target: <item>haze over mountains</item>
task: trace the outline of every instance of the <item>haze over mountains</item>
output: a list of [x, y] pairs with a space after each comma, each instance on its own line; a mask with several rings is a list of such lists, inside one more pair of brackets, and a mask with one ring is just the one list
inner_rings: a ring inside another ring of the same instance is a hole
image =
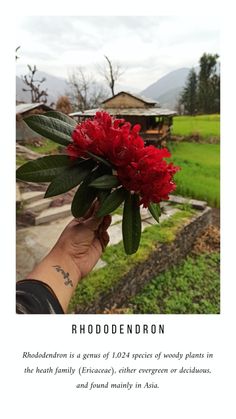
[[176, 106], [178, 98], [186, 82], [190, 69], [191, 68], [182, 68], [171, 72], [167, 74], [154, 83], [150, 85], [140, 93], [143, 95], [155, 99], [160, 103], [162, 107], [167, 108], [174, 109]]
[[[152, 98], [158, 101], [162, 107], [173, 109], [175, 108], [179, 95], [185, 85], [190, 69], [191, 68], [181, 68], [167, 74], [140, 92], [144, 96]], [[42, 88], [47, 89], [49, 94], [47, 104], [49, 105], [56, 102], [59, 96], [66, 94], [69, 90], [69, 86], [66, 79], [61, 78], [39, 71], [37, 73], [37, 79], [41, 79], [45, 76], [46, 80], [42, 85]], [[17, 101], [30, 102], [30, 92], [23, 92], [22, 88], [27, 88], [22, 81], [20, 77], [16, 76], [16, 97]], [[130, 87], [128, 89], [121, 85], [117, 84], [116, 91], [127, 90], [134, 93], [138, 93], [137, 90]]]

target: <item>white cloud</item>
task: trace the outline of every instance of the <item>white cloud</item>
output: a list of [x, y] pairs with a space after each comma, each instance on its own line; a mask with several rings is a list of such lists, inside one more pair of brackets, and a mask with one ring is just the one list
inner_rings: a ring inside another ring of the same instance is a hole
[[50, 72], [58, 76], [67, 77], [69, 68], [78, 65], [86, 67], [90, 71], [96, 72], [96, 65], [104, 63], [103, 57], [106, 53], [113, 62], [117, 61], [127, 69], [122, 78], [122, 82], [141, 90], [168, 72], [178, 68], [196, 66], [201, 55], [205, 52], [214, 53], [219, 51], [219, 23], [216, 17], [178, 17], [170, 16], [166, 17], [154, 16], [73, 16], [32, 16], [19, 18], [17, 30], [17, 44], [21, 46], [17, 72], [19, 73], [26, 64], [36, 64], [40, 70]]

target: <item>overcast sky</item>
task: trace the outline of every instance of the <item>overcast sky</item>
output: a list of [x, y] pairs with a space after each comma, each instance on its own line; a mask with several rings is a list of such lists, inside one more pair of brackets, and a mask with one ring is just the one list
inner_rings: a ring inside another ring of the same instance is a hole
[[154, 16], [74, 16], [33, 16], [29, 17], [19, 17], [17, 25], [16, 38], [16, 46], [21, 45], [17, 62], [17, 74], [26, 74], [26, 64], [36, 65], [39, 70], [58, 76], [67, 78], [70, 70], [76, 66], [81, 66], [91, 73], [97, 74], [98, 78], [97, 66], [104, 64], [104, 53], [113, 61], [120, 64], [125, 70], [120, 80], [120, 84], [140, 91], [169, 72], [178, 68], [196, 66], [200, 57], [204, 52], [211, 53], [220, 53], [219, 46], [219, 21], [215, 17], [180, 17], [170, 16], [166, 17]]

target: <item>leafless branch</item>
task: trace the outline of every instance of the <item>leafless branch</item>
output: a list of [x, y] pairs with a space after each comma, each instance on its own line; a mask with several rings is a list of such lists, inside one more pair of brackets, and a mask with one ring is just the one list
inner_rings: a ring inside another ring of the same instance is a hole
[[104, 66], [102, 69], [100, 66], [99, 71], [102, 76], [103, 76], [111, 91], [113, 97], [115, 94], [115, 84], [116, 82], [121, 76], [124, 72], [125, 70], [117, 63], [113, 64], [109, 58], [106, 55], [104, 56], [107, 62], [107, 66]]
[[73, 106], [77, 110], [85, 111], [86, 109], [98, 107], [101, 103], [108, 95], [104, 88], [97, 83], [93, 77], [89, 74], [81, 67], [76, 67], [69, 76], [68, 84], [70, 90], [67, 94], [69, 97]]
[[29, 91], [31, 94], [31, 102], [34, 103], [42, 102], [45, 103], [47, 102], [47, 95], [48, 97], [47, 89], [45, 90], [41, 90], [41, 84], [47, 80], [44, 76], [41, 80], [35, 80], [34, 77], [36, 72], [38, 71], [35, 65], [34, 65], [33, 69], [30, 65], [27, 65], [30, 74], [22, 76], [21, 78], [25, 85], [29, 87], [28, 89], [24, 88], [21, 89], [24, 91]]

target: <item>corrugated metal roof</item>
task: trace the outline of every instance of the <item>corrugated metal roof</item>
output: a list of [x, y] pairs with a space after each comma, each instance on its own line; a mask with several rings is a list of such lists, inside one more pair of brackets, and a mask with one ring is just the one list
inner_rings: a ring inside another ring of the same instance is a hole
[[45, 110], [49, 110], [53, 109], [43, 103], [23, 103], [16, 106], [16, 114], [22, 114], [26, 112], [34, 109], [38, 107], [44, 107]]
[[177, 112], [168, 109], [152, 107], [147, 109], [143, 108], [108, 108], [104, 110], [105, 109], [95, 109], [87, 110], [83, 112], [75, 112], [70, 114], [70, 116], [79, 116], [84, 117], [95, 116], [96, 112], [99, 111], [105, 111], [109, 113], [110, 115], [115, 116], [168, 116], [172, 116], [177, 115]]

